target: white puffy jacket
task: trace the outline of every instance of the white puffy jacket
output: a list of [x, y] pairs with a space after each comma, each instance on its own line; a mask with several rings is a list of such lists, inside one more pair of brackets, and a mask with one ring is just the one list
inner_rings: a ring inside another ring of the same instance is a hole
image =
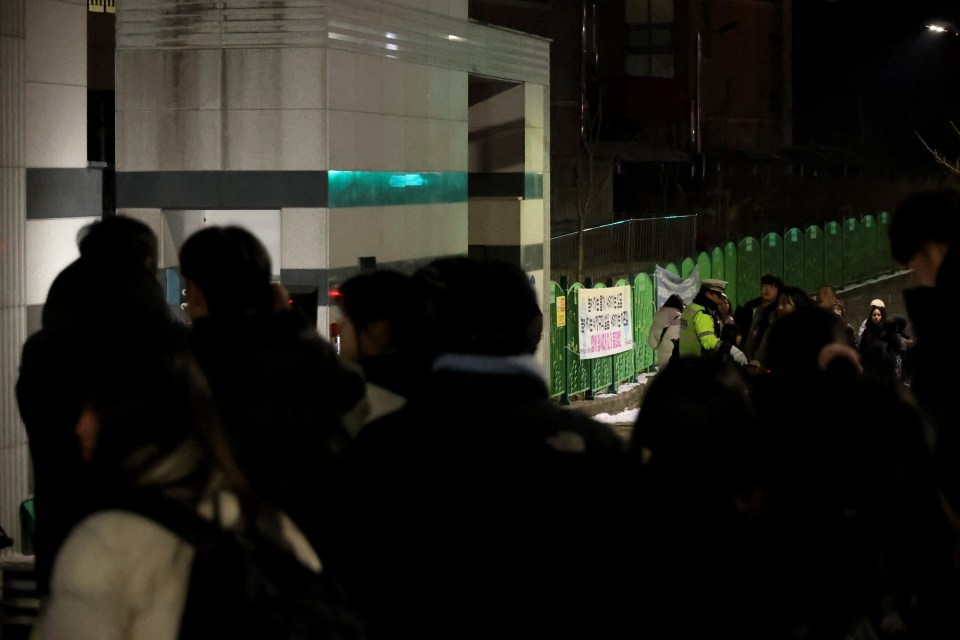
[[661, 369], [667, 364], [672, 354], [674, 345], [673, 340], [679, 340], [681, 311], [674, 308], [663, 306], [654, 315], [653, 322], [648, 335], [648, 345], [657, 350], [658, 358], [658, 365]]

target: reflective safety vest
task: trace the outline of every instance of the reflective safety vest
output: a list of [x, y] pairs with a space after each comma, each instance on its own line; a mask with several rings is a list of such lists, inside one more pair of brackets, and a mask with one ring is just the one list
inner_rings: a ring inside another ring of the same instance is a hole
[[694, 355], [699, 356], [702, 352], [716, 349], [720, 342], [713, 316], [701, 305], [697, 303], [691, 303], [685, 307], [681, 315], [681, 320], [679, 346], [679, 353], [681, 357]]

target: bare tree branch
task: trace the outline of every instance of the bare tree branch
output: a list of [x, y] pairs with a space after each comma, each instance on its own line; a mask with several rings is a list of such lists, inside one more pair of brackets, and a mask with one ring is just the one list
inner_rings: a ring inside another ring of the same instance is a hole
[[[937, 162], [946, 168], [952, 173], [960, 175], [960, 158], [952, 162], [947, 159], [940, 153], [926, 142], [919, 133], [915, 131], [915, 134], [924, 146]], [[958, 135], [960, 135], [960, 131], [955, 124], [951, 121], [951, 126]]]

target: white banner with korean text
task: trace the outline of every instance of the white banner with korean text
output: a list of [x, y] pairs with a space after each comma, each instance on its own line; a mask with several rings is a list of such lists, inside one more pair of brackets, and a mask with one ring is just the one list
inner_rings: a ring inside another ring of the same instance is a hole
[[597, 358], [621, 353], [633, 349], [633, 335], [631, 307], [631, 288], [627, 286], [587, 289], [581, 287], [578, 291], [579, 347], [581, 360]]

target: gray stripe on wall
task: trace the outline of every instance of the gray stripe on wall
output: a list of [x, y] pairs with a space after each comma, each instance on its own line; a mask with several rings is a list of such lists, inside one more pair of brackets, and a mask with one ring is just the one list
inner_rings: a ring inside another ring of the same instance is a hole
[[206, 209], [274, 209], [288, 207], [305, 207], [324, 208], [328, 206], [328, 183], [326, 171], [160, 171], [156, 172], [117, 172], [117, 206], [127, 208]]
[[480, 259], [498, 260], [519, 266], [523, 270], [527, 272], [542, 270], [544, 268], [542, 244], [532, 244], [528, 245], [469, 245], [469, 256]]
[[468, 176], [468, 196], [472, 198], [493, 198], [514, 197], [526, 199], [543, 199], [543, 174], [538, 173], [510, 172], [470, 172]]
[[524, 197], [524, 174], [520, 172], [504, 173], [482, 172], [471, 172], [468, 176], [468, 196], [472, 198], [495, 197]]
[[[299, 288], [306, 287], [318, 287], [318, 306], [331, 306], [329, 291], [351, 277], [360, 273], [359, 267], [340, 267], [331, 269], [281, 269], [281, 282], [285, 285]], [[441, 257], [456, 257], [454, 256], [435, 256], [408, 260], [378, 263], [376, 268], [386, 270], [392, 270], [407, 274], [412, 274], [418, 269]]]
[[100, 216], [103, 209], [103, 168], [26, 168], [26, 219], [41, 219]]

